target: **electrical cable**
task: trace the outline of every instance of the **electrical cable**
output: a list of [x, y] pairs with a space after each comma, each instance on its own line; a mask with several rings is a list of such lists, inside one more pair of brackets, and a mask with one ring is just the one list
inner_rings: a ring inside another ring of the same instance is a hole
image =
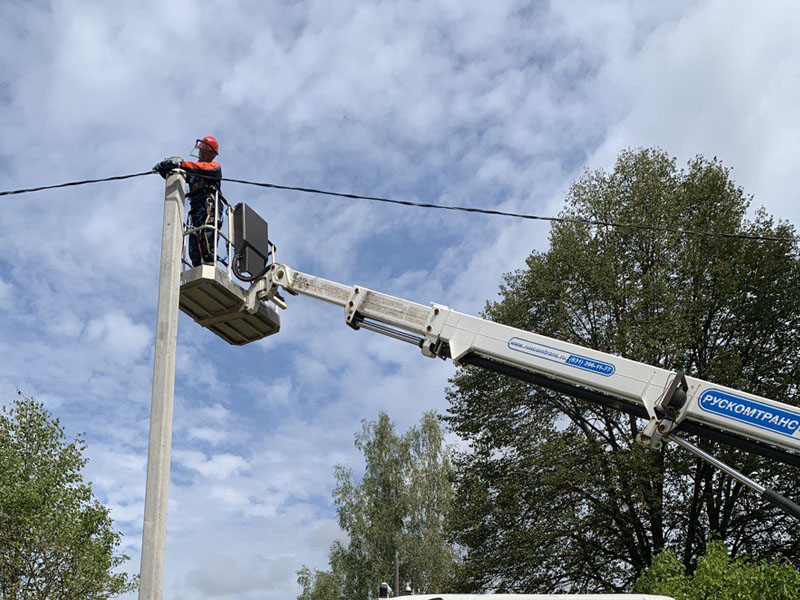
[[425, 203], [331, 191], [312, 188], [282, 185], [263, 182], [256, 182], [222, 177], [222, 181], [267, 188], [371, 201], [415, 207], [465, 212], [543, 221], [581, 224], [597, 226], [636, 229], [678, 234], [754, 240], [763, 241], [781, 241], [796, 242], [800, 241], [800, 237], [780, 236], [767, 236], [725, 232], [717, 232], [667, 227], [568, 217], [550, 217], [528, 214], [461, 206]]
[[259, 279], [267, 272], [272, 265], [272, 263], [266, 263], [263, 269], [256, 274], [251, 274], [245, 275], [245, 273], [241, 271], [241, 265], [242, 257], [240, 251], [236, 251], [232, 263], [232, 269], [237, 278], [245, 282], [250, 283]]
[[[292, 186], [222, 177], [222, 181], [265, 188], [370, 201], [422, 208], [456, 211], [550, 222], [581, 224], [592, 226], [622, 228], [689, 235], [762, 241], [789, 242], [799, 242], [800, 237], [755, 235], [727, 232], [718, 232], [628, 223], [572, 217], [552, 217], [463, 206], [427, 203], [381, 197], [363, 195], [296, 186]], [[144, 172], [89, 180], [85, 180], [18, 190], [0, 191], [0, 196], [20, 194], [93, 183], [128, 179], [152, 174], [153, 170]], [[213, 177], [199, 173], [192, 175], [214, 179]]]
[[153, 170], [131, 174], [107, 177], [105, 178], [85, 180], [69, 182], [60, 184], [15, 190], [4, 191], [0, 191], [0, 196], [13, 195], [67, 187], [111, 181], [122, 180], [154, 174]]

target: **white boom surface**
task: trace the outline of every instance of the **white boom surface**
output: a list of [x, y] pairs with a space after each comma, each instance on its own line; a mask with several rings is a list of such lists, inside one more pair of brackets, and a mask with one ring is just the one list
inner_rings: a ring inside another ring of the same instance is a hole
[[[344, 308], [346, 322], [352, 326], [375, 330], [419, 345], [426, 357], [442, 356], [457, 361], [469, 355], [475, 355], [613, 396], [646, 408], [652, 422], [656, 422], [656, 408], [662, 409], [670, 399], [666, 397], [678, 373], [547, 337], [458, 312], [437, 304], [427, 306], [357, 286], [348, 286], [296, 271], [276, 263], [266, 275], [251, 288], [250, 293], [261, 299], [273, 298], [278, 289], [315, 298]], [[685, 377], [687, 399], [673, 421], [688, 420], [706, 425], [800, 454], [800, 409], [782, 403], [692, 377]]]

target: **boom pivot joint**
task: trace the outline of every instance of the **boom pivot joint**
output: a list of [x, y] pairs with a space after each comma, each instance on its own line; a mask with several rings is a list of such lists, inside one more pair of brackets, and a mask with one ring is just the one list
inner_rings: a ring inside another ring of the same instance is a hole
[[648, 424], [636, 435], [636, 441], [643, 446], [655, 450], [660, 450], [663, 445], [663, 439], [676, 428], [685, 415], [687, 406], [687, 397], [688, 385], [683, 371], [678, 371], [671, 380], [664, 393], [658, 401], [654, 402], [643, 399], [644, 404], [650, 418]]

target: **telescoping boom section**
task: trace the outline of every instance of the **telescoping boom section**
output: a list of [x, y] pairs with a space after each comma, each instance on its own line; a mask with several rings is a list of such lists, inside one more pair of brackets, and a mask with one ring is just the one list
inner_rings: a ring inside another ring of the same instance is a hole
[[636, 438], [641, 444], [659, 450], [663, 440], [672, 440], [755, 490], [771, 502], [800, 517], [800, 507], [769, 489], [765, 488], [710, 456], [675, 434], [680, 431], [728, 443], [791, 465], [800, 466], [800, 409], [772, 400], [661, 368], [525, 331], [459, 312], [435, 303], [427, 306], [358, 286], [349, 286], [300, 272], [280, 264], [273, 264], [248, 290], [249, 301], [272, 301], [285, 309], [285, 303], [279, 293], [282, 288], [290, 294], [311, 297], [343, 308], [346, 323], [354, 329], [367, 329], [418, 346], [425, 356], [449, 359], [461, 364], [482, 367], [629, 413], [647, 420], [647, 424]]

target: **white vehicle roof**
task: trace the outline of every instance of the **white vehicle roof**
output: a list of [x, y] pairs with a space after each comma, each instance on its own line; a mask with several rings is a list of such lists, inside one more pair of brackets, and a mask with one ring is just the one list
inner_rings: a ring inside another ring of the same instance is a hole
[[417, 595], [406, 595], [397, 597], [397, 599], [410, 600], [675, 600], [670, 597], [658, 595], [640, 594], [419, 594]]

